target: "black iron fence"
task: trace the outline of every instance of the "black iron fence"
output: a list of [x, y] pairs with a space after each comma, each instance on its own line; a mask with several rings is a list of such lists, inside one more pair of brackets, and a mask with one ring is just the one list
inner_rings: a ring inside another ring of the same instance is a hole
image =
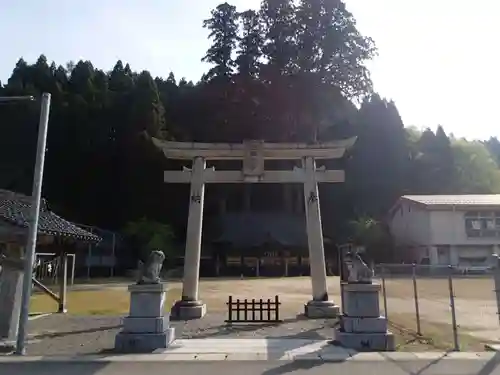
[[226, 323], [258, 323], [281, 322], [279, 311], [281, 303], [279, 300], [279, 296], [275, 295], [274, 300], [269, 299], [265, 300], [261, 299], [242, 300], [238, 299], [234, 299], [230, 295], [227, 303], [228, 309], [228, 319], [225, 320]]

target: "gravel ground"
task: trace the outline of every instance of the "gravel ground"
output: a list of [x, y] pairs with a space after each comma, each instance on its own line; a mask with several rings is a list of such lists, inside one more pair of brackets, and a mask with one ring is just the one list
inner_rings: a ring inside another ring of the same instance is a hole
[[[53, 314], [29, 322], [30, 339], [27, 348], [28, 355], [70, 355], [93, 354], [112, 350], [114, 343], [114, 338], [121, 328], [121, 317], [99, 316], [82, 316]], [[171, 322], [176, 329], [176, 338], [199, 338], [210, 337], [231, 338], [242, 337], [246, 338], [255, 337], [321, 339], [327, 339], [332, 338], [333, 332], [332, 327], [333, 321], [324, 319], [310, 320], [293, 316], [285, 317], [283, 323], [277, 324], [251, 324], [228, 326], [224, 323], [225, 314], [208, 313], [203, 319], [184, 322]]]

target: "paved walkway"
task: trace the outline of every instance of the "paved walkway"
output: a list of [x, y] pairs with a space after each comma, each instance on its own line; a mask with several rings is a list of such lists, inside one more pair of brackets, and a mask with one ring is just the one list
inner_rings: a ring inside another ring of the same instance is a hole
[[[237, 343], [233, 340], [218, 339], [219, 344], [206, 340], [181, 340], [171, 349], [153, 354], [131, 355], [55, 357], [32, 356], [20, 357], [12, 356], [0, 357], [0, 373], [22, 375], [47, 375], [60, 374], [83, 375], [133, 375], [142, 373], [195, 375], [204, 374], [275, 375], [293, 374], [298, 375], [329, 375], [334, 374], [367, 375], [500, 375], [500, 356], [494, 352], [468, 353], [397, 353], [356, 353], [332, 346], [320, 341], [288, 340], [275, 340], [249, 343], [242, 339]], [[210, 349], [209, 344], [216, 345]]]
[[333, 345], [327, 340], [286, 339], [176, 339], [169, 348], [145, 354], [111, 354], [32, 356], [17, 356], [13, 355], [0, 357], [0, 363], [49, 362], [70, 362], [74, 363], [93, 362], [107, 363], [136, 361], [140, 362], [173, 361], [302, 361], [336, 362], [353, 361], [367, 361], [378, 362], [462, 360], [489, 360], [500, 356], [498, 352], [360, 352]]
[[437, 361], [422, 360], [414, 361], [348, 361], [337, 363], [313, 361], [239, 361], [211, 362], [201, 361], [179, 362], [172, 361], [167, 363], [155, 361], [140, 362], [134, 361], [107, 363], [90, 362], [82, 363], [50, 362], [44, 363], [42, 367], [37, 362], [25, 363], [0, 363], [0, 374], [29, 375], [52, 375], [56, 374], [87, 375], [134, 375], [144, 373], [159, 375], [181, 374], [186, 375], [212, 374], [223, 375], [326, 375], [338, 374], [363, 375], [500, 375], [499, 359], [487, 357], [471, 360], [449, 360], [445, 359]]
[[140, 373], [198, 375], [202, 373], [223, 375], [227, 374], [276, 375], [292, 374], [297, 375], [329, 375], [333, 373], [355, 375], [493, 375], [500, 375], [500, 355], [495, 352], [481, 352], [477, 353], [463, 352], [435, 352], [413, 353], [404, 352], [368, 353], [360, 353], [331, 345], [325, 340], [285, 339], [177, 339], [170, 348], [149, 354], [58, 356], [8, 356], [0, 357], [0, 374], [37, 375], [69, 374], [74, 375], [134, 375]]

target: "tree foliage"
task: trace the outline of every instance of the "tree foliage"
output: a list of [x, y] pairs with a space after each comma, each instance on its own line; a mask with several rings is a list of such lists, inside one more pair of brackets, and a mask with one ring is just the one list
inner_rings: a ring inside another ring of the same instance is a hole
[[382, 230], [379, 222], [374, 219], [366, 216], [362, 216], [354, 220], [349, 221], [351, 228], [353, 244], [361, 246], [368, 247], [378, 241], [382, 236]]
[[174, 237], [174, 233], [172, 229], [169, 225], [149, 220], [145, 217], [136, 221], [127, 223], [123, 231], [130, 241], [136, 244], [140, 250], [141, 256], [145, 261], [152, 251], [157, 250], [163, 251], [166, 256], [172, 255], [174, 252], [174, 247], [173, 243]]
[[[321, 199], [324, 228], [332, 228], [334, 239], [340, 240], [351, 219], [367, 216], [379, 221], [401, 194], [462, 193], [500, 193], [499, 169], [500, 147], [496, 137], [484, 143], [453, 139], [440, 127], [422, 131], [404, 126], [395, 103], [374, 93], [366, 63], [377, 54], [373, 40], [359, 32], [354, 18], [342, 0], [263, 0], [259, 10], [240, 10], [228, 3], [217, 6], [203, 23], [212, 42], [203, 59], [211, 66], [197, 84], [170, 73], [167, 78], [153, 77], [148, 71], [137, 72], [120, 60], [108, 71], [97, 68], [88, 60], [58, 65], [42, 55], [32, 64], [20, 57], [7, 83], [0, 87], [0, 95], [38, 95], [49, 91], [53, 96], [47, 148], [43, 193], [68, 219], [111, 229], [120, 229], [130, 222], [139, 222], [144, 216], [153, 222], [170, 223], [174, 232], [184, 235], [187, 216], [189, 187], [163, 183], [163, 170], [182, 168], [180, 163], [169, 161], [148, 141], [151, 136], [182, 141], [239, 142], [247, 138], [278, 142], [315, 142], [357, 136], [357, 143], [344, 160], [332, 166], [346, 170], [346, 184], [321, 186]], [[20, 102], [0, 105], [0, 188], [29, 193], [35, 156], [39, 102]], [[206, 197], [205, 216], [208, 222], [218, 213], [218, 196], [224, 195], [231, 210], [242, 209], [243, 186], [211, 186]], [[283, 193], [279, 187], [263, 186], [258, 196], [253, 197], [256, 207], [280, 209]]]

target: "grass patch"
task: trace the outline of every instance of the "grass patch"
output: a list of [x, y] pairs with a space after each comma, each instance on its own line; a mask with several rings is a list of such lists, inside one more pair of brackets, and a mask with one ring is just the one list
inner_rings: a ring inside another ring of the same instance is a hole
[[[453, 278], [453, 284], [454, 294], [457, 299], [495, 301], [495, 292], [494, 279], [490, 276], [481, 278]], [[420, 298], [435, 299], [449, 299], [449, 286], [447, 278], [420, 278], [416, 280], [418, 294]], [[411, 276], [403, 278], [386, 278], [386, 290], [388, 298], [401, 298], [405, 299], [414, 294], [413, 287], [413, 282]]]
[[[262, 298], [266, 300], [278, 294], [283, 303], [282, 308], [283, 313], [297, 313], [303, 310], [303, 303], [310, 299], [310, 278], [280, 278], [272, 279], [260, 278], [258, 279], [234, 279], [230, 280], [218, 279], [208, 279], [200, 281], [200, 298], [208, 307], [211, 312], [223, 312], [227, 310], [226, 303], [229, 295], [242, 299]], [[82, 315], [122, 315], [128, 312], [130, 296], [126, 287], [111, 287], [108, 282], [108, 286], [100, 290], [69, 289], [67, 293], [67, 309], [71, 314]], [[44, 294], [36, 293], [31, 298], [31, 311], [44, 313], [57, 311], [57, 303]], [[165, 305], [166, 309], [170, 308], [174, 301], [180, 299], [182, 286], [181, 282], [168, 282], [167, 300]], [[332, 278], [331, 283], [338, 286]], [[59, 290], [54, 287], [55, 292]]]
[[[130, 296], [127, 290], [122, 290], [106, 289], [108, 290], [92, 291], [68, 291], [67, 296], [67, 308], [70, 313], [76, 315], [124, 315], [129, 311]], [[40, 313], [48, 313], [57, 311], [57, 303], [47, 295], [41, 294], [32, 295], [30, 306], [30, 311]], [[170, 308], [171, 304], [180, 296], [180, 289], [171, 289], [167, 295], [166, 308]]]
[[[432, 350], [446, 351], [453, 350], [454, 347], [452, 325], [448, 324], [438, 323], [421, 320], [421, 336], [416, 333], [416, 322], [414, 314], [400, 314], [391, 314], [389, 321], [390, 329], [396, 336], [396, 345], [398, 351], [434, 351]], [[460, 333], [459, 330], [458, 335], [459, 350], [464, 351], [483, 351], [485, 344], [490, 342], [487, 340], [482, 340], [471, 335]]]
[[[107, 289], [103, 290], [80, 290], [68, 291], [67, 296], [67, 308], [69, 312], [74, 315], [125, 315], [128, 313], [130, 304], [130, 293], [125, 289]], [[44, 294], [36, 294], [32, 296], [30, 304], [30, 312], [43, 313], [47, 313], [56, 312], [58, 307], [56, 302], [48, 296]], [[226, 300], [220, 295], [208, 296], [202, 300], [207, 304], [212, 312], [217, 312], [226, 311]], [[174, 302], [181, 298], [181, 288], [174, 287], [169, 289], [166, 295], [165, 311], [169, 311]]]

